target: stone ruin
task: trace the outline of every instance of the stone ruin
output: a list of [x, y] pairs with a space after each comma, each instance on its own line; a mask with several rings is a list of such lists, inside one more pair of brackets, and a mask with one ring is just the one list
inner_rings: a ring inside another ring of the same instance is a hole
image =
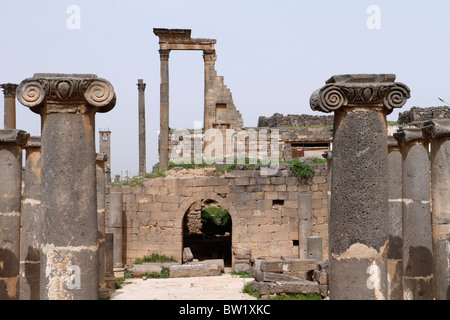
[[[94, 300], [108, 295], [114, 288], [115, 278], [124, 274], [125, 268], [138, 275], [146, 268], [161, 270], [162, 266], [133, 265], [134, 259], [153, 252], [175, 257], [179, 261], [169, 266], [172, 276], [197, 275], [216, 275], [228, 265], [237, 271], [248, 271], [255, 277], [251, 285], [263, 295], [299, 292], [317, 292], [332, 299], [449, 300], [450, 170], [449, 153], [450, 119], [434, 119], [399, 128], [392, 136], [387, 134], [386, 116], [395, 108], [401, 108], [410, 96], [410, 89], [390, 74], [335, 75], [311, 95], [310, 103], [312, 110], [333, 113], [332, 149], [323, 153], [328, 163], [315, 165], [315, 177], [304, 181], [290, 174], [290, 164], [280, 164], [275, 174], [263, 174], [264, 165], [241, 166], [220, 176], [214, 175], [144, 179], [141, 187], [110, 187], [106, 185], [108, 154], [95, 151], [95, 113], [109, 112], [114, 108], [116, 97], [112, 85], [106, 80], [91, 74], [36, 74], [17, 85], [3, 85], [5, 96], [5, 128], [0, 131], [0, 163], [5, 170], [0, 177], [0, 225], [0, 299], [43, 300], [51, 299]], [[198, 209], [213, 204], [226, 208], [231, 216], [232, 228], [219, 245], [211, 247], [208, 241], [199, 241], [196, 246], [185, 246], [191, 235], [202, 232], [198, 219]], [[187, 31], [156, 29], [164, 58], [171, 49], [198, 48], [215, 57], [212, 40], [192, 39]], [[15, 128], [14, 91], [20, 103], [42, 116], [41, 137], [32, 137], [24, 131]], [[25, 171], [22, 177], [22, 153], [25, 149]], [[162, 89], [161, 106], [166, 108], [165, 93]], [[199, 249], [205, 260], [194, 261]], [[161, 83], [161, 89], [167, 88], [167, 83]], [[167, 66], [162, 58], [162, 71]]]

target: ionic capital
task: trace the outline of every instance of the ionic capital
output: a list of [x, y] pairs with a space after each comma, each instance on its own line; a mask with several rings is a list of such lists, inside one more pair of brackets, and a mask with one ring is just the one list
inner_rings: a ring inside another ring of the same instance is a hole
[[410, 89], [405, 85], [401, 83], [395, 82], [395, 75], [389, 74], [351, 74], [347, 75], [340, 75], [334, 76], [327, 81], [326, 85], [312, 94], [310, 100], [310, 105], [313, 110], [327, 113], [338, 110], [342, 107], [384, 107], [387, 114], [391, 113], [394, 108], [401, 108], [410, 97]]
[[426, 136], [427, 135], [430, 140], [433, 139], [437, 138], [446, 137], [450, 138], [450, 119], [433, 119], [423, 123], [422, 129]]
[[114, 108], [116, 100], [116, 96], [113, 88], [109, 81], [99, 78], [95, 75], [91, 74], [36, 74], [32, 77], [22, 81], [17, 90], [17, 97], [20, 103], [29, 108], [36, 113], [40, 114], [44, 107], [47, 113], [77, 113], [84, 114], [89, 110], [97, 112], [107, 112]]
[[138, 90], [139, 91], [144, 91], [146, 87], [146, 83], [144, 83], [142, 79], [138, 79], [138, 84], [137, 82]]
[[4, 83], [6, 84], [1, 84], [0, 86], [3, 90], [4, 96], [6, 97], [10, 97], [15, 98], [16, 96], [16, 90], [18, 86], [18, 84], [8, 83]]
[[167, 49], [161, 49], [158, 51], [160, 55], [160, 60], [163, 61], [168, 61], [169, 59], [169, 55], [171, 50]]

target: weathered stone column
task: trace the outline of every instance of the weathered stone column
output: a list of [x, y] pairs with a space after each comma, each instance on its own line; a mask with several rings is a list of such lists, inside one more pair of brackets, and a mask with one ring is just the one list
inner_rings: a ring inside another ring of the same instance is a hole
[[143, 177], [146, 173], [146, 137], [145, 114], [145, 91], [146, 85], [142, 79], [138, 79], [138, 85], [137, 83], [139, 95], [139, 107], [138, 105], [139, 114], [138, 112], [139, 119], [138, 123], [139, 127], [138, 132], [139, 130], [139, 175]]
[[159, 50], [160, 56], [160, 64], [161, 62], [160, 70], [161, 74], [160, 93], [160, 123], [159, 146], [159, 169], [168, 169], [169, 151], [169, 58], [170, 50], [161, 49]]
[[15, 103], [17, 84], [8, 83], [0, 85], [3, 89], [4, 97], [4, 129], [16, 129], [16, 108]]
[[203, 50], [204, 66], [204, 72], [205, 70], [204, 79], [204, 130], [212, 129], [215, 121], [215, 83], [215, 79], [217, 75], [215, 69], [215, 62], [217, 58], [216, 52], [213, 48], [209, 50]]
[[104, 166], [105, 174], [105, 183], [110, 185], [111, 181], [111, 131], [107, 130], [100, 130], [99, 133], [99, 153], [105, 154], [107, 158], [107, 160]]
[[312, 235], [312, 197], [310, 193], [299, 193], [298, 198], [299, 227], [299, 259], [308, 259], [307, 250], [307, 241], [308, 237]]
[[33, 111], [41, 115], [41, 182], [42, 186], [41, 201], [42, 213], [40, 271], [40, 300], [84, 299], [82, 300], [98, 299], [98, 261], [97, 212], [95, 130], [95, 112], [109, 112], [114, 107], [116, 99], [113, 87], [108, 81], [89, 74], [36, 74], [31, 78], [25, 79], [18, 87], [18, 100]]
[[109, 293], [106, 287], [105, 276], [105, 272], [106, 268], [105, 265], [106, 261], [105, 246], [105, 177], [105, 163], [107, 160], [107, 155], [98, 152], [96, 159], [96, 169], [97, 191], [97, 219], [98, 227], [99, 259], [99, 297], [107, 297]]
[[392, 109], [402, 107], [409, 96], [409, 88], [400, 83], [394, 83], [395, 75], [358, 74], [334, 76], [326, 82], [326, 85], [312, 94], [310, 102], [312, 110], [327, 112], [334, 112], [332, 177], [331, 188], [331, 208], [329, 223], [330, 299], [366, 300], [371, 299], [386, 299], [386, 254], [385, 250], [388, 246], [388, 187], [387, 148], [387, 127], [386, 116]]
[[40, 234], [41, 212], [41, 142], [40, 136], [31, 136], [24, 148], [26, 152], [22, 208], [21, 213], [20, 262], [20, 300], [39, 300], [40, 296]]
[[109, 296], [113, 290], [114, 292], [115, 288], [116, 279], [114, 276], [114, 259], [113, 255], [114, 247], [113, 241], [114, 243], [114, 237], [113, 233], [107, 232], [105, 234], [105, 257], [106, 255], [105, 264], [105, 277], [106, 287], [108, 290], [108, 294]]
[[450, 119], [435, 119], [424, 123], [423, 129], [431, 140], [431, 183], [432, 205], [432, 234], [434, 254], [434, 273], [436, 289], [436, 300], [450, 300]]
[[332, 150], [328, 150], [324, 152], [323, 156], [327, 161], [327, 191], [328, 211], [328, 216], [331, 210], [331, 191], [332, 171]]
[[403, 260], [402, 227], [402, 152], [401, 147], [396, 139], [392, 136], [387, 136], [388, 152], [388, 171], [389, 181], [388, 185], [389, 205], [388, 230], [389, 236], [389, 248], [387, 254], [387, 300], [403, 300]]
[[112, 232], [114, 235], [114, 273], [116, 277], [121, 275], [124, 271], [124, 265], [122, 257], [122, 251], [123, 229], [123, 192], [110, 192], [109, 209], [109, 232]]
[[21, 199], [22, 181], [22, 149], [29, 138], [29, 134], [21, 130], [6, 129], [8, 130], [0, 130], [0, 166], [2, 169], [0, 176], [0, 300], [15, 300], [19, 299], [19, 286], [20, 232]]
[[429, 143], [427, 138], [423, 133], [421, 128], [401, 128], [393, 136], [402, 144], [402, 172], [403, 224], [402, 222], [403, 234], [403, 300], [427, 300], [435, 298], [435, 287], [433, 271], [431, 214], [430, 209], [430, 168], [428, 148]]

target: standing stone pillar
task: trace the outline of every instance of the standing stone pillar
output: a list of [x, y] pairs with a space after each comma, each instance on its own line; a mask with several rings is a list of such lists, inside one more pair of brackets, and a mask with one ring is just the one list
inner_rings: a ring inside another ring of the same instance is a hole
[[41, 212], [41, 141], [40, 136], [32, 136], [24, 147], [26, 154], [24, 179], [23, 198], [21, 214], [20, 261], [20, 300], [39, 300], [40, 296], [40, 234]]
[[98, 299], [98, 256], [96, 184], [95, 117], [95, 112], [108, 112], [114, 107], [116, 98], [112, 85], [108, 81], [89, 74], [36, 74], [31, 78], [25, 79], [18, 87], [18, 100], [34, 112], [41, 115], [41, 159], [42, 163], [41, 178], [42, 189], [41, 198], [42, 218], [41, 233], [40, 280], [40, 300], [84, 299], [82, 300]]
[[98, 152], [96, 159], [96, 169], [97, 191], [97, 219], [98, 227], [99, 259], [99, 297], [103, 298], [108, 296], [108, 291], [106, 287], [105, 276], [105, 272], [106, 268], [105, 265], [106, 261], [105, 246], [105, 177], [105, 163], [107, 160], [107, 155]]
[[397, 140], [392, 136], [387, 136], [388, 152], [388, 171], [389, 181], [388, 185], [389, 205], [388, 230], [389, 236], [389, 248], [387, 254], [387, 300], [403, 300], [403, 268], [402, 217], [402, 150]]
[[312, 110], [327, 112], [334, 112], [332, 177], [331, 188], [331, 207], [329, 223], [330, 299], [362, 300], [375, 299], [386, 299], [386, 254], [385, 250], [388, 246], [388, 187], [387, 148], [387, 127], [386, 116], [394, 108], [402, 107], [409, 96], [409, 88], [400, 83], [394, 83], [395, 75], [383, 75], [362, 74], [360, 75], [342, 75], [334, 76], [326, 82], [326, 85], [312, 94], [310, 102]]
[[329, 216], [331, 208], [331, 191], [332, 171], [332, 150], [328, 150], [324, 152], [323, 156], [327, 161], [327, 192], [328, 210], [328, 216]]
[[99, 153], [105, 154], [107, 158], [107, 160], [104, 166], [105, 172], [105, 183], [110, 185], [111, 181], [111, 131], [107, 130], [100, 130], [99, 133]]
[[428, 149], [429, 143], [421, 128], [400, 128], [393, 136], [401, 143], [403, 160], [402, 175], [403, 221], [402, 225], [403, 233], [403, 300], [424, 300], [435, 299], [435, 287], [433, 270], [431, 214], [430, 209], [430, 165]]
[[308, 237], [312, 235], [312, 195], [309, 193], [299, 193], [298, 198], [299, 225], [299, 259], [308, 259], [307, 249], [307, 245]]
[[0, 130], [0, 165], [1, 169], [0, 180], [0, 300], [15, 300], [19, 299], [19, 280], [20, 238], [19, 239], [20, 228], [22, 177], [22, 149], [29, 138], [29, 134], [21, 130], [6, 129], [8, 130]]
[[434, 271], [436, 290], [436, 300], [450, 300], [450, 119], [435, 119], [424, 123], [423, 129], [431, 139], [431, 183], [432, 205], [432, 235], [434, 254]]
[[138, 79], [138, 85], [137, 83], [139, 95], [139, 104], [138, 108], [139, 112], [139, 120], [138, 122], [139, 128], [139, 175], [143, 177], [146, 173], [146, 138], [145, 115], [145, 91], [146, 85], [142, 79]]
[[161, 49], [159, 50], [160, 56], [160, 70], [161, 74], [160, 93], [160, 124], [159, 147], [159, 169], [168, 169], [169, 153], [169, 58], [170, 50]]
[[124, 266], [122, 256], [123, 225], [123, 192], [110, 192], [109, 211], [109, 232], [112, 232], [114, 235], [114, 251], [113, 255], [114, 259], [114, 273], [116, 277], [122, 276], [123, 278]]
[[204, 69], [205, 73], [204, 78], [204, 131], [208, 130], [213, 128], [213, 124], [215, 121], [215, 114], [216, 110], [215, 101], [215, 79], [217, 75], [215, 69], [215, 62], [217, 58], [216, 52], [213, 48], [209, 50], [203, 50], [204, 65]]
[[16, 129], [16, 108], [15, 103], [17, 84], [8, 83], [0, 85], [3, 89], [4, 97], [4, 129]]
[[115, 290], [115, 287], [116, 279], [114, 276], [114, 259], [113, 255], [114, 249], [114, 237], [113, 233], [107, 232], [105, 232], [105, 277], [106, 287], [108, 290], [108, 294], [109, 296], [111, 292]]

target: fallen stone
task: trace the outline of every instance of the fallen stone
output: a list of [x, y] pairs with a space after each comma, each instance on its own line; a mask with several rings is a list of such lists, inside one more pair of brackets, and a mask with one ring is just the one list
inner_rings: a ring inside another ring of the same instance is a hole
[[234, 264], [233, 266], [233, 270], [236, 272], [246, 272], [251, 273], [251, 269], [252, 269], [250, 264], [247, 264], [241, 263], [239, 264]]
[[163, 267], [159, 264], [155, 264], [151, 263], [153, 264], [133, 264], [131, 268], [127, 270], [132, 273], [130, 274], [134, 277], [138, 277], [142, 276], [146, 273], [153, 273], [153, 272], [157, 273], [161, 273]]
[[184, 262], [188, 262], [193, 261], [194, 258], [191, 250], [189, 247], [185, 247], [183, 250], [183, 260]]
[[289, 281], [293, 281], [293, 282], [297, 281], [301, 281], [304, 280], [297, 277], [279, 273], [263, 272], [259, 272], [255, 274], [258, 276], [254, 279], [260, 282], [268, 282]]
[[217, 265], [219, 268], [219, 272], [224, 273], [225, 271], [224, 264], [224, 260], [222, 259], [206, 259], [208, 260], [196, 261], [192, 261], [185, 264], [191, 265], [206, 264], [213, 265]]
[[285, 273], [296, 276], [303, 275], [305, 271], [311, 271], [317, 269], [317, 264], [316, 260], [310, 259], [286, 259], [284, 260], [263, 260], [260, 265], [261, 271], [266, 272], [281, 273]]
[[200, 264], [188, 265], [190, 264], [178, 265], [174, 265], [170, 267], [170, 278], [187, 277], [198, 277], [215, 276], [219, 276], [219, 265], [204, 264]]
[[301, 280], [299, 281], [283, 281], [275, 282], [276, 288], [276, 293], [278, 294], [282, 293], [291, 294], [295, 294], [295, 293], [299, 294], [320, 293], [320, 288], [319, 283], [306, 280]]

